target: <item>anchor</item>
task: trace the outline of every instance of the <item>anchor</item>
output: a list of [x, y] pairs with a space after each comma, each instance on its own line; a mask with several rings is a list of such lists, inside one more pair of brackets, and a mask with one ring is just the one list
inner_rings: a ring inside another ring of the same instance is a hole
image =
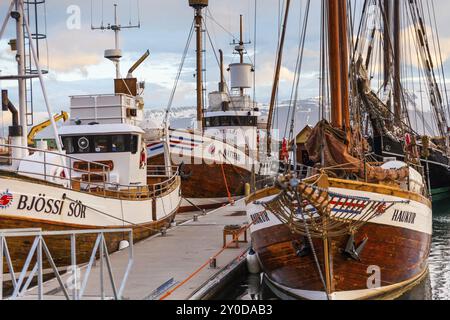
[[179, 167], [179, 170], [180, 176], [182, 179], [183, 180], [188, 180], [192, 175], [193, 174], [192, 171], [187, 173], [183, 170], [185, 170], [185, 166], [186, 166], [184, 162], [182, 162]]
[[304, 237], [302, 242], [301, 243], [298, 241], [293, 241], [292, 244], [297, 256], [301, 258], [308, 256], [311, 252], [311, 247], [307, 238], [305, 237]]
[[350, 258], [356, 261], [361, 261], [360, 255], [361, 253], [364, 249], [368, 241], [368, 237], [365, 238], [360, 245], [356, 249], [356, 245], [354, 235], [352, 234], [349, 238], [344, 253], [346, 255]]

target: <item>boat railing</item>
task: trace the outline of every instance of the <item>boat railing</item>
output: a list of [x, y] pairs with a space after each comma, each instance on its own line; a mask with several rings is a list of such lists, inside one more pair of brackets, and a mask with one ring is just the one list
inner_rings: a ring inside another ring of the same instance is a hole
[[[13, 169], [0, 165], [6, 171], [14, 172], [20, 175], [45, 181], [51, 183], [55, 183], [69, 189], [81, 192], [90, 193], [107, 197], [122, 199], [143, 199], [159, 197], [169, 192], [178, 181], [179, 171], [177, 167], [149, 166], [147, 176], [149, 178], [157, 178], [164, 181], [159, 181], [151, 184], [139, 185], [124, 185], [110, 182], [111, 174], [111, 167], [102, 163], [89, 161], [57, 152], [44, 150], [33, 148], [8, 145], [0, 145], [0, 147], [12, 149], [16, 148], [26, 150], [31, 153], [41, 152], [43, 156], [42, 159], [34, 159], [14, 157], [10, 151], [8, 155], [0, 154], [0, 164], [2, 159], [6, 159], [11, 164], [16, 161], [37, 164], [41, 166], [42, 171], [34, 171], [21, 168]], [[49, 162], [50, 154], [61, 159], [60, 163], [53, 163]], [[85, 168], [74, 168], [73, 164], [77, 162], [83, 163]], [[49, 174], [48, 169], [53, 169], [52, 171], [60, 174]]]
[[[57, 282], [52, 282], [57, 286], [53, 291], [62, 292], [66, 300], [81, 300], [86, 294], [86, 290], [90, 279], [95, 279], [99, 281], [99, 297], [103, 300], [107, 298], [105, 288], [110, 287], [112, 291], [112, 298], [118, 300], [122, 299], [127, 280], [134, 261], [133, 230], [128, 228], [118, 229], [58, 231], [44, 231], [36, 228], [32, 229], [10, 229], [0, 230], [0, 301], [4, 299], [3, 284], [7, 275], [9, 277], [8, 281], [12, 282], [12, 292], [5, 298], [9, 300], [32, 299], [45, 300], [44, 285], [44, 271], [49, 270], [45, 275], [55, 277]], [[111, 248], [108, 244], [109, 238], [120, 233], [120, 239], [126, 239], [122, 250], [128, 250], [128, 261], [119, 284], [117, 274], [113, 274], [113, 267], [110, 259]], [[57, 264], [55, 250], [59, 250], [50, 245], [50, 240], [56, 238], [68, 238], [71, 244], [67, 248], [67, 262], [62, 266]], [[20, 252], [26, 257], [16, 257], [9, 249], [7, 240], [16, 241], [24, 238], [30, 242], [31, 246], [28, 252]], [[83, 253], [89, 260], [87, 264], [80, 265], [80, 261], [76, 261], [81, 253], [79, 246], [86, 247], [86, 240], [92, 238], [92, 245], [88, 251]], [[25, 258], [22, 266], [14, 265], [15, 260]], [[29, 288], [33, 281], [38, 282], [34, 288]], [[109, 274], [105, 282], [104, 273]], [[65, 269], [66, 273], [62, 274], [61, 269]], [[97, 258], [100, 263], [96, 266]], [[21, 270], [14, 269], [20, 266]], [[89, 292], [90, 297], [94, 293]], [[8, 270], [4, 269], [5, 264]], [[49, 266], [48, 270], [45, 266]]]

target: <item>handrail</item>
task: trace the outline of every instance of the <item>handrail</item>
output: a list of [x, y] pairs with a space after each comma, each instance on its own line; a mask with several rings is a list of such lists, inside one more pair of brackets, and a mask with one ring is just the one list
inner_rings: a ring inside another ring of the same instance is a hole
[[108, 166], [101, 163], [93, 162], [95, 161], [90, 161], [69, 155], [65, 154], [62, 154], [58, 152], [40, 149], [36, 148], [28, 147], [18, 146], [7, 144], [0, 144], [0, 147], [14, 148], [36, 152], [42, 152], [46, 154], [51, 154], [69, 159], [77, 161], [82, 161], [88, 163], [89, 163], [100, 166], [105, 168], [109, 168]]
[[[52, 183], [47, 173], [47, 167], [54, 167], [69, 172], [69, 176], [53, 176], [52, 178], [58, 181], [68, 182], [68, 185], [63, 184], [63, 187], [74, 190], [74, 182], [78, 185], [82, 184], [86, 187], [77, 191], [89, 193], [97, 195], [101, 193], [105, 196], [121, 199], [126, 198], [152, 198], [160, 196], [164, 194], [176, 184], [179, 173], [179, 168], [175, 166], [168, 167], [152, 165], [147, 167], [147, 178], [154, 178], [168, 177], [164, 181], [148, 185], [123, 185], [116, 183], [111, 183], [109, 178], [111, 173], [110, 167], [104, 164], [62, 154], [55, 152], [33, 148], [0, 144], [0, 147], [4, 146], [11, 148], [25, 149], [44, 153], [44, 161], [26, 159], [0, 155], [0, 159], [6, 159], [16, 161], [22, 161], [44, 165], [44, 173], [38, 172], [34, 172], [20, 171], [20, 174], [42, 177], [44, 181]], [[52, 154], [63, 157], [69, 160], [69, 166], [65, 165], [68, 161], [64, 161], [64, 164], [47, 163], [47, 154]], [[88, 164], [88, 170], [72, 168], [72, 163], [80, 161]], [[92, 177], [100, 176], [107, 175], [109, 181], [104, 181], [100, 182], [92, 181]], [[79, 175], [88, 174], [87, 181], [80, 180], [80, 177], [73, 178], [73, 171]], [[100, 166], [103, 170], [100, 172], [91, 170], [91, 166]], [[170, 167], [171, 176], [167, 177], [166, 173]], [[155, 174], [160, 172], [165, 174]], [[110, 194], [106, 194], [109, 190]]]
[[[6, 262], [13, 286], [13, 293], [6, 299], [13, 300], [20, 299], [26, 296], [27, 292], [31, 293], [37, 291], [38, 300], [44, 300], [44, 282], [43, 277], [45, 260], [50, 264], [51, 270], [58, 283], [58, 289], [62, 290], [65, 300], [80, 300], [84, 297], [89, 278], [97, 256], [100, 261], [100, 299], [105, 300], [105, 288], [103, 276], [105, 261], [106, 269], [115, 300], [119, 300], [123, 298], [124, 289], [134, 261], [133, 231], [130, 227], [120, 229], [105, 229], [62, 231], [43, 231], [39, 229], [9, 230], [0, 230], [0, 301], [4, 298], [3, 289], [4, 271], [2, 262]], [[128, 234], [128, 261], [119, 288], [116, 284], [117, 278], [113, 278], [113, 271], [110, 259], [110, 253], [104, 235], [117, 233], [124, 234]], [[51, 248], [47, 245], [46, 238], [56, 236], [66, 236], [70, 238], [70, 264], [65, 275], [67, 281], [63, 281], [63, 277], [59, 271], [51, 252]], [[15, 257], [11, 257], [7, 242], [7, 238], [22, 238], [25, 237], [34, 237], [31, 248], [26, 256], [26, 260], [18, 277], [16, 277], [13, 261]], [[94, 246], [89, 255], [89, 261], [84, 268], [84, 277], [79, 271], [79, 263], [77, 259], [77, 236], [88, 235], [97, 235]], [[38, 280], [35, 289], [28, 289], [35, 276]], [[35, 262], [32, 259], [36, 256]]]

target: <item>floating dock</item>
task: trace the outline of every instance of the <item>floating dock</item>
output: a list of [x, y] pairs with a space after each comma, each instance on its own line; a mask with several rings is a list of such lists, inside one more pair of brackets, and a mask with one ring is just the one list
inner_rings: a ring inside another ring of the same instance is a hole
[[[180, 215], [177, 219], [180, 224], [168, 230], [165, 235], [160, 234], [133, 245], [133, 262], [123, 289], [122, 299], [141, 300], [173, 300], [202, 299], [229, 280], [234, 271], [242, 267], [245, 255], [250, 245], [250, 241], [239, 243], [239, 249], [232, 241], [232, 237], [226, 238], [227, 248], [224, 248], [224, 227], [232, 225], [244, 226], [247, 222], [244, 199], [233, 205], [226, 206], [203, 215], [199, 213], [188, 215]], [[97, 263], [90, 271], [89, 280], [84, 291], [82, 299], [112, 299], [114, 295], [108, 272]], [[129, 254], [128, 249], [111, 254], [109, 258], [113, 276], [116, 286], [120, 285], [126, 271], [129, 260]], [[49, 300], [65, 299], [64, 293], [56, 278], [43, 283], [42, 288], [44, 299]], [[36, 299], [38, 295], [38, 286], [27, 291], [21, 299]], [[81, 280], [86, 272], [86, 267], [80, 266], [78, 276]], [[63, 281], [70, 282], [71, 273], [62, 276]], [[73, 293], [73, 288], [67, 287], [69, 294]], [[240, 240], [244, 240], [245, 231], [241, 235]], [[182, 220], [193, 218], [183, 223]], [[102, 285], [104, 289], [102, 294]]]

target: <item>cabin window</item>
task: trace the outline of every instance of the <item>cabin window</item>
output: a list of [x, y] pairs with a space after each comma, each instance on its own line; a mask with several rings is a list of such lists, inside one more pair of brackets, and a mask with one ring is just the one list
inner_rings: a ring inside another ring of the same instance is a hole
[[90, 153], [90, 147], [91, 143], [90, 142], [89, 137], [84, 137], [84, 136], [82, 137], [78, 137], [77, 142], [78, 152], [76, 153]]
[[98, 136], [94, 137], [94, 149], [95, 153], [105, 153], [110, 152], [110, 140], [108, 136]]
[[138, 136], [134, 135], [131, 138], [131, 150], [130, 150], [132, 154], [136, 154], [138, 151]]
[[124, 135], [106, 135], [84, 136], [71, 136], [62, 138], [63, 144], [67, 154], [101, 153], [117, 153], [130, 152], [134, 154], [138, 152], [139, 135], [122, 134]]
[[125, 152], [126, 150], [126, 144], [125, 140], [126, 136], [122, 135], [118, 135], [116, 136], [112, 136], [112, 139], [111, 152]]
[[255, 116], [218, 116], [216, 117], [211, 117], [205, 118], [204, 123], [205, 127], [217, 127], [238, 126], [256, 126], [257, 124], [257, 117]]
[[73, 138], [71, 137], [64, 137], [63, 140], [64, 149], [66, 150], [67, 154], [72, 154], [76, 151], [75, 150], [73, 142]]

